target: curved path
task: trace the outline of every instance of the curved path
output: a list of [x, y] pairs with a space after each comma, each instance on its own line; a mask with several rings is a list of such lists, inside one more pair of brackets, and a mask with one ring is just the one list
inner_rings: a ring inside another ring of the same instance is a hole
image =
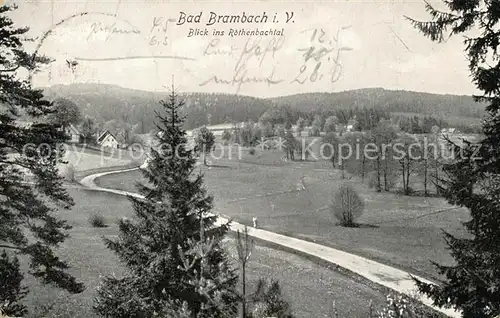
[[[412, 297], [417, 294], [415, 285], [409, 273], [365, 258], [332, 248], [264, 230], [248, 227], [248, 234], [262, 240], [277, 244], [290, 249], [313, 256], [346, 269], [376, 283]], [[98, 173], [83, 178], [79, 183], [90, 189], [122, 195], [143, 198], [140, 194], [113, 189], [99, 187], [95, 183], [95, 179], [106, 175], [126, 172], [135, 170], [139, 168], [130, 169]], [[420, 297], [419, 300], [426, 305], [451, 317], [461, 317], [461, 313], [450, 309], [439, 308], [432, 306], [432, 300], [426, 297]], [[230, 226], [231, 231], [243, 230], [245, 226], [233, 221]], [[221, 224], [228, 222], [227, 218], [219, 216], [218, 223]], [[416, 278], [427, 283], [431, 283], [429, 280], [413, 275]]]

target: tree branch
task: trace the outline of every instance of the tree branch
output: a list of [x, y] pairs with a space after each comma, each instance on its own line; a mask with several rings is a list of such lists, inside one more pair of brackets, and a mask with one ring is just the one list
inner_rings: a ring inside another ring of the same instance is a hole
[[8, 69], [0, 70], [0, 73], [13, 72], [20, 68], [20, 65], [18, 65], [10, 69]]
[[21, 248], [14, 246], [7, 245], [1, 244], [0, 243], [0, 248], [6, 248], [10, 249], [21, 250]]

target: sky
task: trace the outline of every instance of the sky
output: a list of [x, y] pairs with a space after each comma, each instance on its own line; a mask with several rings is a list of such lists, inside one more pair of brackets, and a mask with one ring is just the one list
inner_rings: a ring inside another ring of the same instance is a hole
[[[413, 28], [405, 16], [421, 20], [429, 19], [421, 0], [309, 1], [202, 1], [192, 2], [170, 1], [106, 0], [82, 1], [10, 1], [6, 3], [17, 3], [19, 7], [11, 16], [17, 24], [31, 27], [30, 34], [36, 41], [27, 45], [32, 50], [39, 46], [38, 52], [56, 60], [33, 77], [34, 86], [47, 86], [56, 84], [89, 83], [113, 84], [129, 88], [152, 91], [166, 91], [173, 84], [181, 92], [221, 92], [266, 97], [311, 92], [332, 92], [371, 87], [382, 87], [387, 89], [470, 95], [475, 92], [469, 76], [462, 37], [457, 36], [442, 43], [435, 43], [426, 38]], [[268, 16], [267, 23], [218, 23], [206, 26], [211, 15], [264, 15]], [[246, 35], [228, 36], [231, 29], [280, 31], [284, 34], [255, 36]], [[177, 25], [182, 12], [187, 16], [201, 15], [199, 21]], [[209, 34], [188, 37], [190, 29], [198, 29]], [[214, 30], [224, 31], [224, 35], [214, 35]], [[435, 1], [436, 7], [443, 8], [441, 2]]]

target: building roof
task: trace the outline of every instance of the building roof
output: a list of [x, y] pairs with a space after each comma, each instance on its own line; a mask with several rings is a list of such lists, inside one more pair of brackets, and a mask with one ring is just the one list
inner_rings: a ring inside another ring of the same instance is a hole
[[67, 127], [68, 131], [69, 129], [71, 133], [75, 134], [80, 135], [80, 133], [78, 129], [72, 124], [71, 124]]
[[103, 141], [108, 135], [112, 136], [116, 141], [118, 139], [108, 130], [106, 130], [98, 137], [97, 142], [99, 142], [99, 143]]
[[[208, 130], [213, 131], [219, 131], [230, 130], [236, 127], [237, 128], [242, 128], [247, 123], [243, 122], [238, 122], [240, 123], [225, 123], [221, 124], [209, 125], [201, 126], [204, 127], [206, 127]], [[202, 127], [199, 127], [194, 129], [193, 130], [193, 131], [198, 130]]]

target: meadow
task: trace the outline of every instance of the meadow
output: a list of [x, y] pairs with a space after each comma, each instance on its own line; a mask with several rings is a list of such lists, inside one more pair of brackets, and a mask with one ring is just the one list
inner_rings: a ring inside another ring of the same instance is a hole
[[[207, 167], [200, 165], [198, 170], [205, 175], [205, 180], [207, 191], [215, 197], [215, 211], [244, 224], [252, 225], [252, 217], [258, 217], [260, 228], [312, 241], [366, 257], [438, 281], [440, 278], [431, 261], [450, 265], [453, 261], [447, 250], [442, 234], [442, 229], [457, 235], [464, 235], [461, 222], [469, 220], [468, 211], [450, 206], [442, 198], [406, 196], [393, 193], [378, 193], [355, 177], [342, 180], [340, 170], [333, 169], [329, 161], [298, 161], [286, 163], [280, 160], [284, 152], [269, 150], [258, 150], [252, 155], [244, 149], [240, 158], [233, 155], [231, 160], [226, 156], [218, 160], [211, 158], [211, 166]], [[360, 227], [348, 228], [339, 226], [329, 208], [334, 193], [341, 183], [350, 183], [365, 201], [365, 212], [358, 221]], [[107, 176], [95, 180], [102, 186], [135, 192], [135, 181], [144, 181], [140, 170], [127, 173]]]
[[[86, 289], [82, 294], [70, 295], [50, 286], [42, 286], [28, 274], [24, 283], [32, 290], [26, 300], [32, 313], [26, 318], [57, 317], [91, 318], [96, 316], [92, 311], [93, 300], [101, 275], [121, 275], [125, 270], [115, 255], [105, 247], [102, 237], [114, 238], [117, 234], [117, 220], [124, 216], [134, 217], [130, 202], [122, 196], [74, 187], [68, 187], [69, 194], [76, 200], [73, 209], [59, 211], [59, 216], [67, 220], [74, 227], [70, 231], [70, 236], [58, 250], [58, 254], [71, 265], [70, 272], [86, 284]], [[247, 272], [250, 292], [253, 290], [255, 283], [259, 277], [279, 280], [285, 297], [291, 304], [296, 317], [328, 317], [334, 300], [340, 317], [366, 317], [370, 300], [376, 306], [381, 305], [386, 298], [380, 291], [339, 272], [293, 254], [259, 245], [255, 245]], [[88, 223], [88, 217], [96, 213], [103, 216], [108, 226], [104, 228], [95, 228]], [[228, 237], [226, 244], [232, 255], [236, 256], [233, 238]], [[23, 260], [22, 265], [26, 268], [27, 263]]]

